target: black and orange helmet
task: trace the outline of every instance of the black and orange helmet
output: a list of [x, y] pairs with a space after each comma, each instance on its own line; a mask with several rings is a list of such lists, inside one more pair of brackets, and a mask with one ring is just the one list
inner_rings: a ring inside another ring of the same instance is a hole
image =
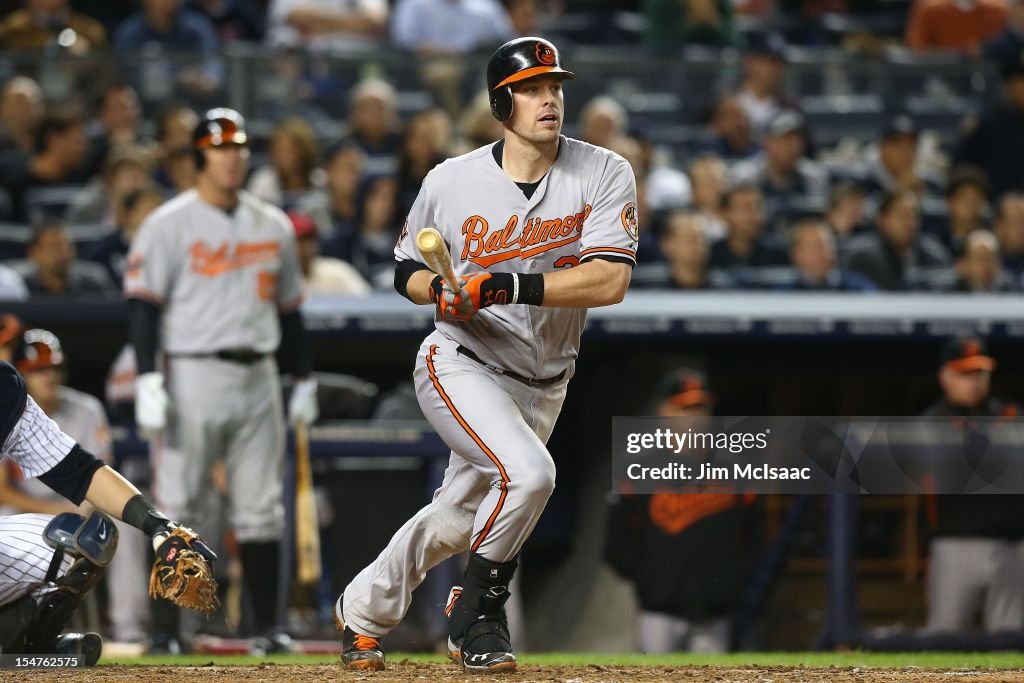
[[525, 37], [512, 40], [501, 46], [490, 58], [487, 68], [487, 79], [492, 115], [501, 122], [512, 116], [513, 103], [510, 84], [547, 73], [557, 73], [568, 79], [575, 79], [575, 74], [563, 68], [559, 51], [550, 41], [537, 37]]
[[59, 339], [50, 331], [43, 329], [31, 329], [24, 332], [21, 343], [15, 351], [12, 362], [17, 370], [21, 373], [55, 367], [62, 367], [64, 363], [64, 356]]
[[206, 162], [202, 150], [225, 145], [247, 145], [249, 141], [246, 131], [245, 120], [239, 112], [229, 108], [216, 108], [208, 111], [203, 115], [193, 132], [193, 146], [195, 150], [197, 167], [201, 169]]

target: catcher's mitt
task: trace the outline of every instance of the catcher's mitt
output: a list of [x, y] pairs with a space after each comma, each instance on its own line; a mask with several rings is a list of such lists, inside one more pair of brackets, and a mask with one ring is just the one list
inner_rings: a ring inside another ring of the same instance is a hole
[[217, 595], [217, 585], [210, 563], [216, 557], [199, 536], [189, 529], [179, 526], [173, 528], [170, 534], [156, 550], [156, 559], [152, 568], [149, 592], [151, 598], [161, 597], [179, 606], [208, 614], [214, 612], [220, 605]]

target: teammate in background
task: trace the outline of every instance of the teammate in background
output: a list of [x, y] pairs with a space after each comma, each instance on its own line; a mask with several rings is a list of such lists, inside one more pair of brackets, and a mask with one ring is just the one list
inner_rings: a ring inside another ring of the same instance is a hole
[[[199, 171], [196, 187], [167, 202], [145, 220], [133, 243], [125, 276], [125, 294], [129, 301], [130, 335], [137, 356], [136, 421], [145, 435], [165, 437], [152, 442], [156, 498], [174, 515], [201, 529], [200, 501], [210, 493], [207, 484], [215, 460], [224, 459], [231, 503], [230, 519], [239, 543], [245, 584], [253, 600], [256, 637], [253, 652], [289, 650], [289, 639], [278, 627], [280, 539], [283, 531], [282, 476], [285, 431], [278, 368], [273, 355], [279, 346], [297, 380], [287, 414], [290, 423], [314, 423], [318, 413], [311, 355], [301, 314], [302, 282], [291, 223], [283, 212], [242, 190], [250, 157], [244, 121], [237, 111], [216, 108], [206, 113], [193, 133], [193, 144]], [[161, 615], [158, 638], [175, 637], [177, 626], [172, 615]], [[157, 364], [157, 350], [163, 353], [163, 363]]]
[[[347, 586], [335, 605], [335, 617], [342, 634], [342, 663], [354, 668], [383, 669], [386, 661], [379, 640], [398, 624], [409, 608], [411, 595], [430, 568], [456, 553], [470, 551], [464, 585], [453, 589], [449, 607], [449, 655], [470, 671], [508, 671], [517, 668], [504, 607], [522, 546], [531, 533], [554, 487], [555, 465], [545, 445], [558, 417], [579, 349], [587, 308], [621, 302], [629, 283], [638, 241], [635, 180], [628, 162], [612, 152], [559, 135], [564, 121], [563, 80], [575, 76], [562, 68], [558, 50], [545, 39], [529, 37], [506, 42], [491, 58], [486, 69], [492, 112], [504, 125], [504, 139], [438, 165], [426, 178], [396, 245], [395, 288], [414, 303], [434, 306], [436, 331], [425, 339], [417, 355], [414, 376], [418, 401], [427, 419], [452, 449], [449, 467], [435, 497], [396, 533], [385, 550]], [[426, 267], [414, 241], [418, 230], [434, 225], [451, 247], [456, 283], [445, 282]]]
[[[735, 494], [683, 494], [663, 492], [650, 495], [628, 495], [617, 498], [610, 509], [606, 557], [617, 572], [634, 586], [640, 606], [636, 627], [637, 648], [646, 653], [666, 653], [678, 651], [723, 652], [730, 648], [733, 615], [743, 583], [748, 531], [751, 527], [750, 498]], [[704, 377], [690, 369], [671, 373], [654, 394], [655, 414], [664, 417], [696, 417], [712, 415], [717, 398], [708, 391]]]
[[[95, 397], [64, 385], [66, 360], [58, 338], [47, 330], [33, 329], [25, 332], [14, 354], [13, 364], [24, 380], [28, 393], [47, 416], [54, 420], [60, 429], [106, 464], [113, 465], [112, 443], [108, 421], [103, 406]], [[109, 592], [109, 613], [114, 640], [122, 642], [141, 642], [145, 637], [144, 617], [148, 610], [149, 602], [147, 591], [149, 569], [146, 565], [146, 540], [144, 535], [120, 522], [115, 522], [119, 533], [118, 551], [109, 565], [109, 582], [118, 589]], [[12, 462], [10, 469], [0, 467], [0, 502], [20, 513], [39, 512], [53, 514], [70, 511], [86, 514], [87, 510], [77, 509], [64, 498], [37, 479], [25, 479], [18, 465]]]
[[[60, 634], [90, 589], [101, 579], [116, 547], [117, 534], [108, 518], [100, 514], [87, 520], [77, 515], [53, 517], [43, 513], [0, 517], [0, 561], [5, 579], [0, 588], [0, 648], [4, 654], [46, 654], [79, 655], [88, 666], [97, 663], [103, 643], [98, 634]], [[12, 459], [27, 477], [35, 477], [77, 506], [87, 501], [98, 510], [143, 531], [158, 548], [175, 525], [162, 514], [128, 481], [87, 451], [56, 426], [27, 393], [24, 381], [10, 364], [0, 361], [0, 455]], [[65, 544], [75, 549], [55, 551], [43, 536], [54, 522], [67, 531], [69, 522], [76, 527], [73, 541]]]
[[[938, 495], [929, 499], [929, 515], [934, 527], [928, 566], [928, 630], [960, 633], [972, 629], [979, 614], [985, 632], [1024, 630], [1024, 591], [1019, 580], [1024, 573], [1024, 496], [994, 495]], [[954, 338], [947, 341], [942, 350], [938, 379], [944, 397], [923, 412], [925, 416], [951, 418], [998, 416], [1017, 416], [1021, 412], [1017, 404], [993, 398], [990, 393], [991, 376], [997, 365], [983, 340], [976, 338]]]

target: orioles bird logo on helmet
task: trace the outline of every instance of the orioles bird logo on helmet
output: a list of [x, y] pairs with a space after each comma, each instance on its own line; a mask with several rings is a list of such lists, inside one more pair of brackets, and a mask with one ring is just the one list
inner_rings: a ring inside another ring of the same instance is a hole
[[552, 46], [544, 42], [537, 42], [535, 51], [538, 62], [543, 65], [548, 66], [554, 65], [556, 60], [554, 49]]

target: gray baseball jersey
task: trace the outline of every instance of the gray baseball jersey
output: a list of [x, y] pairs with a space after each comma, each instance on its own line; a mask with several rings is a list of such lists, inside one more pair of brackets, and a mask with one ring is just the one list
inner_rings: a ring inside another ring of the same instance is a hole
[[[638, 234], [635, 179], [629, 164], [616, 153], [563, 136], [557, 160], [529, 200], [496, 162], [490, 145], [442, 163], [427, 175], [395, 250], [396, 259], [424, 262], [415, 245], [416, 232], [425, 227], [437, 227], [450, 247], [456, 276], [483, 271], [499, 272], [542, 273], [576, 265], [589, 258], [604, 256], [635, 262]], [[528, 377], [542, 378], [556, 375], [577, 356], [587, 310], [512, 305], [487, 307], [466, 323], [437, 320], [436, 328], [446, 336], [471, 349], [485, 361]]]
[[[422, 412], [451, 449], [450, 464], [432, 501], [396, 532], [386, 549], [348, 585], [335, 607], [336, 617], [359, 633], [379, 638], [397, 625], [410, 606], [412, 592], [431, 568], [453, 554], [469, 550], [498, 563], [515, 557], [535, 526], [554, 487], [555, 465], [545, 446], [559, 414], [575, 366], [586, 310], [518, 305], [488, 306], [466, 322], [435, 321], [437, 329], [420, 346], [413, 377]], [[420, 228], [436, 226], [450, 247], [456, 276], [480, 271], [542, 273], [575, 266], [589, 258], [600, 257], [634, 264], [638, 237], [635, 179], [627, 161], [610, 151], [562, 137], [557, 160], [530, 197], [502, 170], [490, 145], [439, 165], [426, 178], [395, 249], [396, 259], [424, 262], [413, 241]], [[492, 369], [463, 353], [464, 346], [487, 364], [523, 376], [519, 378]]]
[[266, 353], [275, 352], [280, 340], [278, 312], [299, 307], [303, 292], [293, 230], [285, 213], [243, 191], [235, 211], [228, 213], [202, 200], [195, 190], [189, 190], [162, 205], [147, 218], [131, 245], [124, 286], [126, 296], [153, 301], [162, 307], [161, 347], [165, 352], [181, 354], [210, 353], [218, 350], [244, 348]]

